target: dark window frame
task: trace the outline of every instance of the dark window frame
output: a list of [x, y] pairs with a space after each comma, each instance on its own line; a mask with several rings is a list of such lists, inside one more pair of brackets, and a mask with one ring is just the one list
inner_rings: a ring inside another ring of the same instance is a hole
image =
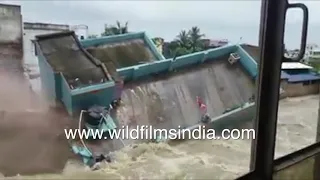
[[[287, 0], [262, 0], [260, 27], [260, 49], [261, 47], [260, 57], [259, 72], [260, 76], [258, 82], [256, 105], [257, 109], [255, 125], [257, 132], [257, 138], [253, 141], [252, 146], [250, 172], [236, 179], [252, 179], [256, 180], [261, 179], [272, 180], [273, 176], [273, 173], [279, 171], [320, 153], [320, 116], [318, 116], [317, 138], [316, 143], [275, 160], [274, 159], [275, 141], [277, 122], [277, 116], [279, 95], [278, 91], [280, 82], [280, 78], [281, 62], [286, 59], [283, 56], [284, 44], [283, 46], [285, 19], [286, 11], [289, 6]], [[300, 4], [296, 4], [294, 5], [290, 5], [291, 8], [300, 8], [304, 10], [304, 18], [301, 42], [300, 57], [304, 54], [307, 28], [308, 12], [304, 5]], [[314, 179], [320, 179], [320, 171], [318, 171], [314, 168]], [[315, 159], [315, 167], [319, 167], [320, 163], [320, 157]], [[266, 62], [267, 59], [273, 59], [273, 62]]]

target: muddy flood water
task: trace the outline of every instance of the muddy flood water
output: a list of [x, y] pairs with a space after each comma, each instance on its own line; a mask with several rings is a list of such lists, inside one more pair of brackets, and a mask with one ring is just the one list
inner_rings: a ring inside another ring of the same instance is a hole
[[[115, 152], [116, 162], [109, 164], [105, 164], [102, 170], [92, 172], [76, 162], [69, 161], [65, 167], [63, 174], [49, 175], [20, 176], [19, 179], [39, 178], [40, 179], [107, 179], [209, 179], [231, 179], [248, 172], [249, 168], [251, 142], [248, 140], [192, 140], [173, 145], [169, 145], [164, 143], [156, 144], [142, 144], [132, 147], [127, 147], [119, 151]], [[276, 151], [276, 157], [282, 156], [315, 142], [315, 131], [319, 99], [318, 95], [284, 99], [280, 101], [279, 118], [278, 125]], [[9, 177], [6, 179], [17, 179], [17, 177]]]

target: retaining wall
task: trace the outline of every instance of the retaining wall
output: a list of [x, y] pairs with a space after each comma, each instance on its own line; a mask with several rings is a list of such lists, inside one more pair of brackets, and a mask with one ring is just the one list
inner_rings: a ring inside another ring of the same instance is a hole
[[283, 96], [287, 97], [291, 97], [302, 96], [313, 94], [318, 94], [319, 92], [319, 84], [317, 83], [313, 84], [309, 84], [305, 85], [301, 82], [302, 83], [289, 83], [285, 80], [283, 80], [280, 85], [284, 90], [285, 91]]

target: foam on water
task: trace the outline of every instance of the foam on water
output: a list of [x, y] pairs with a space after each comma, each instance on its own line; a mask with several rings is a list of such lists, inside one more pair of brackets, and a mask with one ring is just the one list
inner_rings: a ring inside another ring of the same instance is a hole
[[[116, 161], [110, 164], [103, 164], [101, 170], [93, 172], [76, 163], [69, 163], [66, 167], [62, 175], [42, 175], [32, 176], [32, 178], [47, 179], [97, 179], [101, 178], [108, 179], [231, 179], [248, 172], [249, 168], [251, 142], [248, 140], [191, 140], [187, 141], [177, 142], [170, 145], [164, 143], [156, 144], [148, 143], [128, 146], [114, 153]], [[276, 157], [282, 156], [306, 146], [315, 141], [315, 131], [317, 115], [317, 109], [319, 101], [318, 96], [309, 96], [282, 100], [280, 103], [277, 141], [276, 146]], [[31, 178], [26, 176], [19, 179]]]

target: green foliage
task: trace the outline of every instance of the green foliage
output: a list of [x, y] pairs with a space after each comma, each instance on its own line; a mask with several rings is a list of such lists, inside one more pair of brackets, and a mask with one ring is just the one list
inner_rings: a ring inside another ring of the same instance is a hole
[[[180, 56], [196, 52], [203, 51], [205, 48], [202, 39], [205, 35], [200, 33], [200, 29], [196, 25], [189, 30], [187, 32], [186, 30], [182, 30], [177, 36], [175, 40], [169, 43], [168, 48], [168, 53], [166, 53], [166, 58], [171, 58], [176, 56]], [[116, 25], [105, 25], [105, 29], [101, 36], [109, 36], [128, 33], [128, 22], [127, 22], [123, 25], [118, 21], [117, 20]], [[157, 38], [152, 38], [153, 42], [156, 43]], [[91, 37], [95, 39], [96, 36]]]
[[102, 32], [101, 36], [108, 36], [115, 35], [124, 34], [128, 33], [128, 22], [127, 22], [123, 25], [118, 21], [117, 20], [116, 25], [114, 25], [108, 26], [110, 25], [105, 25], [105, 29], [103, 33]]
[[317, 71], [320, 71], [320, 61], [312, 61], [309, 63], [310, 65], [311, 66]]
[[197, 52], [204, 50], [204, 45], [202, 42], [202, 38], [205, 35], [200, 33], [200, 29], [196, 26], [193, 26], [189, 31], [183, 30], [178, 34], [176, 39], [174, 41], [170, 42], [168, 47], [170, 55], [168, 56], [172, 57], [176, 56], [180, 56], [192, 53]]

